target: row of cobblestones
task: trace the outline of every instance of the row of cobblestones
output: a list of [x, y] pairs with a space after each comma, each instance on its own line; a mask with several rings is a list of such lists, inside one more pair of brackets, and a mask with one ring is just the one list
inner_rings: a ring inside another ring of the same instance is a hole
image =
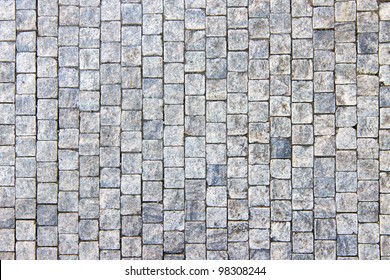
[[385, 0], [0, 0], [0, 259], [335, 259], [390, 259], [390, 2]]

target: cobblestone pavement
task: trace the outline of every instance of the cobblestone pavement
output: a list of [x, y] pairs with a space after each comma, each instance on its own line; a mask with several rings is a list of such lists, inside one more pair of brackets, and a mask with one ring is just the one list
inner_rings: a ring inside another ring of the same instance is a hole
[[390, 2], [382, 0], [62, 0], [0, 0], [0, 259], [390, 259]]

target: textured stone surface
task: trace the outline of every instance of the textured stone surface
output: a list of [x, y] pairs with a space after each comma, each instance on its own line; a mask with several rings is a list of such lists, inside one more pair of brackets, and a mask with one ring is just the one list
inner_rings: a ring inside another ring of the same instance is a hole
[[0, 259], [335, 259], [389, 259], [390, 254], [390, 6], [387, 0], [206, 0], [59, 0], [0, 0]]

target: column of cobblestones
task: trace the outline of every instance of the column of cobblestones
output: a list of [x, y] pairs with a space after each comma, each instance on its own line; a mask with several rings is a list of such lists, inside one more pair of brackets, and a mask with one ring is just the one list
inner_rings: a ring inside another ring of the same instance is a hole
[[[16, 233], [17, 237], [16, 246], [16, 259], [36, 259], [36, 241], [34, 220], [36, 219], [38, 225], [47, 225], [54, 220], [49, 221], [46, 209], [53, 207], [46, 205], [37, 205], [37, 196], [40, 200], [39, 203], [42, 203], [42, 196], [45, 196], [43, 189], [47, 186], [39, 182], [37, 186], [37, 161], [51, 160], [56, 159], [56, 150], [50, 150], [43, 152], [43, 148], [37, 142], [37, 151], [24, 147], [22, 142], [26, 139], [21, 135], [30, 135], [33, 142], [36, 142], [36, 93], [35, 82], [37, 70], [36, 59], [37, 52], [36, 43], [36, 9], [35, 4], [25, 7], [18, 6], [16, 12], [16, 30], [18, 34], [17, 41], [18, 52], [16, 56], [16, 78], [17, 86], [15, 98], [16, 130], [16, 145], [17, 149], [16, 162], [16, 178], [22, 180], [27, 181], [34, 190], [24, 198], [19, 198], [19, 192], [17, 192], [16, 207], [16, 215], [17, 223]], [[43, 113], [42, 108], [49, 104], [38, 104], [38, 118], [42, 119], [51, 117], [47, 114]], [[23, 225], [30, 229], [30, 236], [17, 236], [23, 232]], [[45, 175], [52, 175], [45, 172], [40, 168], [40, 179], [49, 179]], [[41, 74], [45, 71], [38, 66], [38, 76], [45, 76]], [[31, 36], [24, 40], [21, 36], [25, 32]], [[51, 154], [54, 154], [54, 158], [51, 158]], [[23, 189], [20, 189], [21, 193], [24, 193]]]
[[[186, 226], [184, 212], [185, 208], [192, 204], [189, 202], [185, 201], [185, 190], [184, 157], [184, 58], [184, 1], [178, 1], [167, 0], [161, 1], [163, 6], [163, 40], [164, 76], [163, 80], [164, 114], [164, 132], [163, 136], [164, 156], [164, 180], [163, 191], [164, 217], [163, 232], [163, 238], [159, 244], [157, 258], [162, 259], [164, 254], [164, 259], [175, 258], [175, 254], [180, 254], [184, 254], [184, 233], [182, 232]], [[187, 195], [187, 200], [191, 200], [189, 195]], [[180, 228], [174, 228], [174, 223]], [[182, 255], [177, 256], [182, 259]]]
[[[356, 50], [355, 37], [349, 38], [335, 34], [335, 87], [336, 109], [335, 119], [336, 127], [336, 207], [337, 214], [336, 216], [337, 232], [337, 257], [352, 257], [357, 255], [357, 235], [358, 231], [357, 222], [357, 170], [356, 161], [357, 155], [356, 151], [357, 147], [356, 135], [364, 137], [364, 133], [360, 124], [363, 120], [359, 123], [358, 132], [356, 130], [357, 119], [356, 94]], [[347, 25], [356, 20], [356, 1], [337, 1], [334, 6], [335, 22], [335, 31], [342, 23]]]
[[[205, 114], [204, 75], [206, 64], [205, 50], [206, 46], [205, 30], [206, 24], [206, 10], [205, 1], [190, 1], [186, 0], [183, 4], [185, 7], [184, 19], [185, 33], [184, 69], [180, 66], [174, 70], [165, 67], [165, 75], [169, 75], [173, 71], [178, 77], [175, 82], [181, 83], [185, 81], [184, 111], [185, 117], [184, 136], [185, 154], [185, 186], [186, 196], [185, 207], [186, 213], [179, 212], [171, 218], [167, 216], [167, 211], [165, 214], [164, 221], [171, 220], [168, 227], [176, 231], [176, 244], [166, 244], [178, 250], [185, 248], [185, 257], [191, 259], [206, 259], [206, 252], [203, 244], [193, 244], [204, 241], [204, 238], [200, 237], [200, 232], [204, 232], [205, 226], [205, 207], [204, 194], [206, 187], [206, 154], [205, 150], [209, 129], [206, 125]], [[186, 228], [185, 237], [177, 230], [182, 230]], [[193, 240], [188, 244], [183, 244], [186, 239]], [[169, 230], [166, 223], [163, 230]], [[177, 226], [172, 226], [175, 218]], [[185, 79], [183, 75], [185, 71]]]
[[292, 26], [292, 83], [291, 87], [292, 93], [291, 104], [292, 128], [292, 207], [293, 211], [292, 216], [292, 241], [293, 259], [313, 259], [314, 247], [313, 224], [313, 210], [314, 206], [313, 187], [313, 158], [314, 154], [313, 139], [313, 93], [313, 33], [312, 8], [308, 1], [295, 0], [291, 2]]
[[[79, 119], [80, 123], [79, 132], [79, 159], [80, 163], [79, 194], [79, 218], [78, 222], [79, 236], [79, 259], [99, 259], [99, 179], [99, 175], [104, 174], [99, 172], [99, 145], [104, 146], [105, 142], [99, 142], [100, 122], [100, 95], [99, 90], [107, 94], [104, 87], [99, 87], [100, 35], [100, 14], [99, 1], [86, 1], [80, 0], [80, 11], [79, 49], [74, 54], [78, 60], [80, 71], [80, 92], [72, 91], [75, 96], [76, 106], [80, 112]], [[76, 173], [73, 173], [74, 182], [77, 186], [78, 177]], [[114, 187], [119, 188], [118, 178]], [[102, 181], [106, 182], [107, 177], [101, 177]]]
[[[164, 118], [163, 101], [163, 76], [164, 69], [162, 53], [163, 14], [163, 7], [161, 1], [144, 1], [142, 7], [143, 14], [142, 39], [142, 76], [143, 118], [144, 122], [142, 144], [142, 155], [143, 159], [142, 168], [142, 199], [144, 215], [142, 235], [144, 244], [163, 244], [163, 210], [163, 187], [162, 183], [163, 177], [163, 168], [166, 162], [166, 156], [163, 163], [163, 122]], [[154, 253], [162, 258], [162, 254], [161, 245]], [[169, 153], [173, 160], [175, 155]]]
[[[83, 101], [83, 95], [80, 89], [85, 89], [86, 85], [86, 79], [81, 83], [79, 68], [79, 53], [78, 49], [79, 39], [79, 1], [71, 1], [59, 0], [58, 5], [58, 73], [59, 99], [66, 96], [69, 96], [68, 102], [60, 102], [58, 113], [58, 158], [59, 180], [58, 203], [58, 250], [59, 258], [67, 260], [78, 259], [79, 249], [79, 212], [79, 180], [80, 174], [90, 172], [88, 165], [92, 166], [92, 162], [87, 161], [79, 156], [79, 108], [75, 100], [80, 93], [80, 108]], [[43, 104], [48, 103], [47, 108], [43, 108], [45, 112], [53, 112], [49, 119], [54, 119], [57, 117], [56, 100], [46, 99], [42, 100]], [[47, 71], [52, 74], [56, 65], [56, 60], [49, 58], [43, 58], [41, 62], [45, 62]], [[57, 11], [56, 1], [42, 1], [42, 7], [51, 11]], [[52, 213], [53, 217], [57, 216], [56, 209], [47, 209], [46, 213]], [[80, 210], [85, 206], [80, 205]]]
[[[32, 185], [28, 198], [33, 199], [34, 209], [35, 211], [35, 179], [21, 178], [15, 180], [15, 128], [17, 131], [20, 140], [23, 127], [29, 123], [20, 116], [17, 117], [17, 127], [15, 127], [15, 62], [16, 58], [15, 49], [16, 34], [15, 9], [15, 5], [14, 1], [5, 1], [0, 1], [2, 7], [0, 11], [0, 156], [1, 160], [0, 165], [0, 215], [1, 219], [0, 226], [0, 259], [15, 259], [15, 236], [18, 241], [19, 252], [18, 257], [31, 257], [35, 255], [27, 250], [25, 255], [21, 250], [24, 244], [29, 248], [29, 243], [21, 243], [30, 240], [34, 246], [35, 234], [35, 224], [33, 220], [29, 221], [15, 221], [16, 214], [15, 211], [17, 208], [22, 215], [24, 198], [23, 185]], [[22, 235], [16, 237], [15, 230], [15, 223], [20, 230], [24, 227], [29, 230], [27, 235], [25, 230]], [[28, 151], [21, 147], [23, 156], [35, 156], [35, 151]], [[26, 213], [28, 219], [35, 219], [35, 212]], [[35, 130], [31, 131], [35, 126], [35, 118], [30, 129], [30, 135], [35, 135]], [[23, 191], [17, 193], [17, 186]], [[18, 215], [18, 219], [25, 219], [20, 215]], [[34, 140], [31, 146], [35, 147]], [[16, 201], [15, 197], [21, 198]]]
[[291, 46], [291, 27], [290, 0], [270, 1], [270, 16], [269, 20], [270, 30], [270, 54], [269, 58], [270, 88], [269, 108], [270, 114], [270, 134], [271, 152], [270, 169], [271, 183], [270, 187], [271, 209], [271, 248], [270, 257], [273, 259], [291, 259], [291, 227], [292, 213], [291, 188], [291, 146], [290, 142], [291, 134], [291, 120], [289, 116], [291, 115]]
[[[168, 56], [172, 57], [172, 53], [176, 53], [175, 58], [182, 63], [185, 61], [184, 91], [177, 95], [180, 105], [174, 108], [178, 110], [165, 111], [166, 117], [170, 114], [175, 114], [183, 126], [183, 111], [185, 116], [185, 125], [184, 152], [181, 151], [175, 156], [180, 158], [179, 167], [190, 166], [194, 163], [199, 165], [194, 167], [205, 174], [206, 165], [204, 159], [206, 156], [206, 143], [205, 132], [194, 127], [196, 123], [205, 125], [205, 76], [204, 76], [206, 61], [205, 54], [205, 29], [206, 22], [205, 11], [206, 5], [205, 1], [183, 1], [182, 5], [187, 9], [188, 13], [180, 13], [185, 21], [181, 21], [178, 29], [170, 30], [179, 36], [183, 35], [179, 40], [185, 39], [185, 42], [181, 42], [169, 51], [171, 46], [166, 45], [164, 59], [167, 60]], [[164, 207], [167, 201], [180, 201], [177, 210], [186, 210], [182, 213], [185, 221], [184, 227], [185, 231], [184, 239], [185, 243], [184, 247], [185, 259], [206, 259], [205, 236], [205, 203], [204, 199], [206, 182], [204, 179], [205, 175], [196, 175], [193, 171], [188, 173], [184, 169], [180, 173], [185, 175], [185, 190], [174, 191], [169, 197], [164, 194]], [[171, 26], [167, 24], [164, 27], [167, 33]], [[196, 19], [197, 23], [191, 23]]]
[[390, 259], [390, 4], [388, 0], [34, 0], [0, 0], [0, 259], [362, 259]]
[[[379, 175], [378, 164], [379, 153], [378, 149], [379, 105], [379, 99], [378, 56], [378, 33], [379, 29], [378, 16], [378, 6], [375, 2], [363, 1], [357, 1], [357, 19], [355, 15], [356, 11], [349, 8], [350, 14], [350, 19], [357, 20], [357, 65], [356, 69], [357, 77], [357, 88], [353, 84], [353, 100], [357, 106], [357, 111], [352, 112], [357, 116], [357, 156], [352, 156], [357, 159], [357, 171], [358, 185], [353, 189], [357, 194], [358, 205], [357, 210], [358, 232], [358, 253], [355, 252], [359, 259], [380, 259], [379, 244], [380, 239], [379, 232], [378, 200], [379, 198]], [[347, 3], [342, 4], [340, 3], [337, 12], [343, 12], [347, 7]], [[336, 63], [340, 58], [340, 51], [336, 49]], [[341, 164], [346, 164], [346, 162], [341, 162]], [[338, 100], [338, 94], [335, 99]], [[356, 38], [352, 38], [354, 42]], [[336, 117], [343, 117], [339, 115]]]
[[248, 11], [249, 19], [249, 66], [248, 97], [249, 149], [248, 151], [244, 150], [242, 155], [248, 155], [248, 179], [243, 178], [236, 182], [231, 195], [229, 190], [229, 195], [232, 197], [236, 196], [244, 198], [248, 197], [249, 215], [249, 237], [250, 259], [270, 259], [270, 205], [269, 174], [270, 152], [269, 129], [269, 93], [270, 89], [269, 76], [269, 49], [270, 45], [269, 34], [269, 25], [270, 1], [249, 1]]
[[[164, 118], [163, 97], [163, 46], [162, 42], [163, 26], [163, 6], [161, 0], [150, 0], [146, 1], [142, 1], [143, 21], [142, 42], [143, 72], [142, 88], [143, 106], [144, 132], [142, 140], [143, 170], [142, 177], [142, 205], [146, 207], [143, 223], [142, 230], [143, 257], [149, 259], [162, 259], [163, 253], [163, 204], [163, 193], [165, 197], [165, 191], [163, 191], [163, 168], [166, 166], [173, 166], [166, 160], [169, 158], [175, 160], [174, 154], [167, 150], [164, 157], [163, 142], [163, 122]], [[165, 124], [170, 123], [165, 117]], [[147, 125], [148, 132], [144, 131]], [[175, 203], [180, 203], [180, 201], [175, 201]]]
[[[121, 29], [122, 33], [121, 40], [123, 61], [122, 59], [122, 106], [121, 129], [121, 160], [122, 158], [121, 180], [120, 184], [121, 188], [121, 254], [123, 258], [141, 256], [141, 241], [142, 223], [146, 219], [149, 209], [143, 205], [143, 210], [144, 220], [141, 215], [141, 191], [142, 187], [141, 183], [142, 167], [142, 114], [141, 67], [142, 19], [142, 8], [140, 3], [123, 3], [121, 7], [122, 17], [121, 21], [122, 27]], [[144, 138], [147, 129], [144, 125]], [[107, 7], [107, 12], [111, 9]], [[116, 259], [120, 256], [115, 255]], [[110, 257], [114, 257], [112, 253]]]
[[[207, 189], [205, 194], [204, 184], [200, 185], [197, 194], [201, 200], [206, 195], [207, 216], [206, 225], [202, 223], [203, 227], [199, 228], [200, 232], [204, 232], [204, 227], [207, 226], [207, 236], [202, 238], [198, 235], [197, 240], [206, 241], [207, 259], [227, 259], [227, 226], [226, 222], [227, 212], [226, 213], [228, 190], [227, 185], [228, 181], [227, 176], [226, 112], [227, 108], [226, 84], [227, 42], [227, 11], [225, 1], [206, 1], [206, 77], [202, 76], [198, 76], [200, 79], [197, 84], [199, 88], [192, 88], [188, 89], [191, 85], [191, 80], [187, 79], [189, 83], [186, 89], [186, 93], [198, 92], [202, 95], [206, 93], [206, 151], [207, 175]], [[204, 215], [202, 212], [202, 217], [204, 220]], [[204, 87], [206, 83], [206, 92]], [[207, 82], [203, 79], [207, 78]]]
[[[336, 134], [335, 125], [335, 115], [334, 72], [335, 65], [334, 42], [334, 1], [329, 1], [325, 0], [316, 2], [313, 8], [313, 36], [314, 58], [313, 95], [314, 119], [314, 194], [315, 198], [314, 209], [314, 221], [315, 255], [315, 259], [336, 259], [336, 211], [335, 190], [336, 186], [335, 177]], [[338, 26], [338, 32], [345, 34], [355, 30], [353, 25], [348, 25], [344, 26]], [[309, 141], [313, 141], [313, 137], [309, 136]]]
[[[55, 6], [48, 10], [47, 1], [38, 1], [38, 14], [37, 21], [38, 33], [33, 32], [29, 33], [32, 38], [25, 42], [36, 46], [37, 66], [37, 77], [31, 75], [30, 85], [36, 87], [36, 95], [38, 107], [37, 137], [32, 137], [30, 145], [23, 144], [31, 151], [34, 151], [36, 144], [37, 174], [37, 223], [36, 234], [37, 242], [36, 259], [57, 259], [58, 255], [58, 225], [57, 221], [58, 183], [58, 176], [57, 151], [58, 141], [57, 130], [58, 114], [57, 109], [59, 96], [58, 91], [57, 63], [58, 51], [58, 11], [55, 2]], [[61, 98], [61, 105], [68, 102], [68, 98]], [[20, 38], [24, 38], [27, 34], [19, 33]], [[35, 100], [30, 106], [35, 109]], [[26, 5], [28, 1], [24, 1]]]
[[[100, 153], [96, 160], [91, 156], [90, 160], [96, 163], [97, 170], [100, 175], [99, 204], [99, 241], [100, 257], [107, 259], [119, 259], [121, 246], [120, 242], [121, 228], [121, 211], [124, 204], [128, 205], [129, 201], [126, 201], [126, 196], [121, 197], [120, 185], [121, 167], [121, 135], [120, 131], [121, 119], [121, 83], [122, 79], [121, 72], [121, 6], [119, 0], [112, 1], [101, 1], [100, 16], [100, 65], [95, 68], [100, 71], [85, 71], [86, 80], [91, 82], [89, 90], [97, 90], [91, 93], [98, 107], [100, 106]], [[129, 205], [126, 209], [131, 209]], [[97, 174], [90, 174], [94, 176]]]
[[[379, 68], [380, 88], [379, 105], [380, 109], [379, 121], [380, 165], [380, 178], [379, 183], [380, 197], [379, 201], [380, 217], [379, 223], [380, 223], [380, 258], [383, 260], [390, 260], [390, 172], [390, 88], [390, 7], [390, 3], [379, 3], [379, 10]], [[377, 246], [371, 245], [370, 251], [363, 256], [367, 258], [378, 258], [378, 252], [379, 248]], [[373, 200], [378, 201], [378, 197], [372, 197]], [[366, 3], [367, 8], [371, 7]], [[359, 11], [361, 7], [358, 6]]]
[[[247, 187], [246, 179], [248, 175], [248, 101], [246, 93], [248, 89], [248, 54], [249, 40], [248, 28], [249, 24], [248, 17], [248, 6], [247, 1], [228, 1], [227, 15], [228, 39], [227, 70], [228, 70], [227, 79], [227, 149], [228, 163], [227, 174], [229, 189], [227, 216], [228, 220], [228, 259], [249, 259], [249, 246], [248, 242], [249, 236], [249, 215]], [[252, 79], [262, 71], [261, 65], [253, 65], [256, 61], [252, 61], [249, 70], [252, 69], [253, 73], [249, 73]], [[245, 189], [242, 193], [239, 189], [234, 195], [230, 189], [234, 184], [238, 184]]]

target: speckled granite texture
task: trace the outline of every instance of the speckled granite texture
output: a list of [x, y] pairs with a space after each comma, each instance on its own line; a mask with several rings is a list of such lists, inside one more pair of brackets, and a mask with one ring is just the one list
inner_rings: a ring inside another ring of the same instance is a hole
[[68, 0], [0, 0], [0, 259], [390, 259], [390, 2], [382, 0]]

